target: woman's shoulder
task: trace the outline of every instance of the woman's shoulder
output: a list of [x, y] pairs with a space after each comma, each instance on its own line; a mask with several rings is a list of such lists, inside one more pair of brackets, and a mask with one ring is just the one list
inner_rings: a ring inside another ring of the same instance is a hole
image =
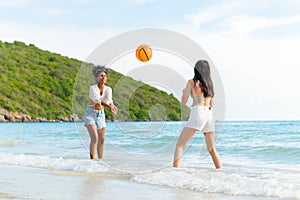
[[91, 88], [95, 89], [98, 88], [98, 85], [96, 84], [92, 84], [94, 85], [90, 85], [90, 89]]
[[104, 85], [106, 91], [112, 91], [112, 88], [110, 86]]
[[90, 88], [95, 87], [98, 85], [96, 84], [92, 84], [91, 86], [90, 84]]
[[190, 79], [187, 81], [187, 85], [188, 83], [190, 87], [192, 87], [194, 83], [194, 80], [192, 79]]
[[194, 80], [193, 79], [189, 79], [188, 82], [188, 83], [192, 84], [190, 83], [194, 83]]

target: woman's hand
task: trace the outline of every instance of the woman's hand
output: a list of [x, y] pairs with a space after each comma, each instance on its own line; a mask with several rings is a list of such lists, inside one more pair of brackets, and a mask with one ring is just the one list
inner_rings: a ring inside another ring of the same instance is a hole
[[109, 107], [111, 112], [116, 115], [118, 110], [118, 109], [114, 104], [110, 104], [110, 106]]

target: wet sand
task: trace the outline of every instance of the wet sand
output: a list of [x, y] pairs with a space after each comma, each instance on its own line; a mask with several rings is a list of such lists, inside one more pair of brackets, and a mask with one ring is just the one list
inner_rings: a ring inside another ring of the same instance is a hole
[[76, 173], [64, 171], [54, 171], [46, 169], [9, 165], [0, 165], [0, 198], [3, 199], [104, 199], [126, 199], [130, 200], [137, 199], [160, 199], [165, 200], [170, 199], [174, 200], [189, 199], [193, 200], [206, 199], [210, 200], [229, 199], [272, 199], [270, 198], [253, 197], [243, 196], [232, 196], [214, 193], [203, 193], [198, 191], [186, 190], [175, 188], [138, 183], [130, 180], [130, 175], [112, 176], [109, 177], [104, 175], [90, 174]]

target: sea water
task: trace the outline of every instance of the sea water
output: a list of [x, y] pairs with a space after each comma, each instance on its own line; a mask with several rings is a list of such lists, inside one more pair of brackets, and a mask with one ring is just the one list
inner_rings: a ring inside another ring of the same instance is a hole
[[215, 143], [223, 164], [223, 169], [216, 170], [210, 157], [206, 150], [204, 138], [202, 132], [197, 132], [187, 145], [183, 157], [181, 167], [177, 169], [172, 168], [173, 155], [178, 137], [185, 122], [107, 122], [104, 156], [103, 160], [89, 161], [89, 135], [82, 123], [0, 123], [0, 164], [8, 166], [20, 166], [53, 170], [63, 173], [94, 175], [109, 178], [128, 178], [130, 181], [167, 187], [210, 193], [217, 193], [235, 196], [235, 195], [279, 198], [290, 199], [300, 199], [300, 121], [228, 121], [216, 123]]

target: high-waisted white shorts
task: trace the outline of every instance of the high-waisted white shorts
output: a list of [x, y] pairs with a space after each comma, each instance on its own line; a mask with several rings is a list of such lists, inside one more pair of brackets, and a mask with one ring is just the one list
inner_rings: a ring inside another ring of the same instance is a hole
[[214, 123], [213, 114], [212, 110], [209, 109], [209, 107], [203, 106], [193, 106], [190, 112], [190, 115], [188, 120], [185, 126], [191, 128], [196, 129], [203, 132], [210, 132], [214, 131]]
[[95, 127], [98, 129], [104, 128], [106, 127], [105, 116], [104, 109], [102, 110], [95, 110], [89, 107], [87, 107], [84, 113], [84, 121], [85, 125], [89, 124], [93, 124], [97, 126]]

